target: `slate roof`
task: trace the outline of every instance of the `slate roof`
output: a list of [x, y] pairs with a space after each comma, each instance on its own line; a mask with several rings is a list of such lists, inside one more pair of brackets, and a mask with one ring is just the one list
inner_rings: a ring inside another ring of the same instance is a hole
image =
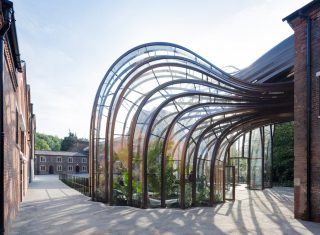
[[40, 150], [36, 150], [35, 153], [35, 155], [53, 156], [61, 156], [72, 157], [70, 156], [75, 157], [86, 157], [88, 156], [82, 153], [76, 152], [59, 151], [52, 151]]

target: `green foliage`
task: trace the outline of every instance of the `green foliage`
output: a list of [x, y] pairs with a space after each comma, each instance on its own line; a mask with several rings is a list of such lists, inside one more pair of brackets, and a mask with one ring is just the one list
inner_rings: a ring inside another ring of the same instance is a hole
[[186, 182], [185, 185], [185, 205], [186, 207], [190, 207], [192, 204], [192, 183], [190, 182]]
[[40, 133], [36, 133], [35, 138], [35, 149], [38, 150], [46, 150], [59, 151], [61, 146], [61, 141], [62, 141], [59, 137], [55, 136], [48, 135]]
[[[151, 144], [149, 148], [148, 155], [148, 191], [153, 192], [153, 198], [157, 198], [160, 199], [161, 176], [161, 154], [162, 142], [156, 142], [158, 143]], [[176, 177], [177, 171], [174, 167], [174, 162], [172, 156], [167, 156], [166, 163], [166, 169], [165, 174], [167, 199], [173, 198], [177, 198], [178, 187], [179, 183]]]
[[215, 197], [215, 202], [223, 202], [223, 197], [221, 193], [217, 193], [213, 196]]
[[178, 183], [176, 177], [177, 170], [174, 169], [173, 164], [173, 157], [168, 155], [166, 163], [166, 190], [168, 199], [177, 197], [178, 187]]
[[156, 198], [160, 198], [161, 174], [160, 167], [159, 163], [161, 158], [161, 143], [153, 143], [155, 144], [150, 144], [150, 146], [148, 152], [148, 159], [147, 157], [148, 165], [148, 191], [153, 192], [153, 197]]
[[114, 191], [113, 194], [115, 201], [116, 205], [126, 205], [127, 198], [128, 192], [128, 174], [127, 170], [123, 170], [120, 176], [116, 177], [113, 182], [113, 187]]
[[36, 142], [35, 149], [38, 150], [51, 150], [50, 147], [47, 142], [43, 139], [37, 139], [37, 136], [36, 138]]
[[64, 151], [68, 151], [73, 145], [74, 144], [76, 143], [78, 139], [76, 135], [76, 134], [69, 132], [69, 136], [65, 137], [64, 138], [61, 143], [61, 150]]
[[294, 157], [293, 148], [294, 138], [293, 136], [294, 130], [292, 121], [287, 123], [279, 124], [275, 125], [274, 137], [273, 154], [273, 181], [280, 183], [284, 182], [293, 181], [293, 165]]
[[[113, 181], [113, 191], [114, 189], [113, 195], [115, 200], [115, 204], [118, 205], [125, 205], [127, 204], [128, 190], [128, 184], [129, 180], [128, 173], [127, 169], [123, 169], [119, 176], [115, 177]], [[142, 191], [142, 184], [133, 179], [132, 182], [132, 187], [134, 194], [139, 195], [141, 195]]]
[[197, 196], [197, 202], [201, 204], [205, 203], [209, 201], [210, 191], [210, 189], [208, 185], [207, 178], [205, 175], [201, 175], [197, 180], [198, 184], [197, 185], [198, 189]]

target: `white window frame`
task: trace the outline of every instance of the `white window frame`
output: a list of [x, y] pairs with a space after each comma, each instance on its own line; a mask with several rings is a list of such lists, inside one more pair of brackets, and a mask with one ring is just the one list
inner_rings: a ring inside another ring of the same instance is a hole
[[62, 157], [57, 157], [57, 163], [62, 163]]
[[87, 162], [87, 158], [82, 158], [82, 163], [86, 164]]
[[82, 172], [87, 172], [87, 166], [82, 166]]
[[46, 165], [40, 165], [40, 171], [46, 171]]
[[40, 162], [46, 162], [46, 157], [44, 156], [40, 156]]
[[[68, 157], [68, 163], [73, 163], [73, 157]], [[70, 160], [71, 160], [71, 161], [70, 162]]]
[[68, 171], [73, 171], [73, 166], [72, 165], [68, 165]]
[[62, 171], [62, 165], [57, 165], [57, 171], [60, 172]]

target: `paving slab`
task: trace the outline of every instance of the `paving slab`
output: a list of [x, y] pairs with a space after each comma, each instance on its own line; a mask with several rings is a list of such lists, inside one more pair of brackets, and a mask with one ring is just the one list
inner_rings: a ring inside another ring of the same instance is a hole
[[143, 209], [121, 206], [108, 206], [102, 203], [96, 202], [63, 184], [55, 175], [36, 176], [35, 182], [31, 183], [25, 199], [21, 206], [16, 219], [12, 225], [9, 234], [15, 235], [60, 234], [67, 235], [72, 234], [85, 235], [89, 234], [136, 235], [152, 234], [171, 235], [197, 235], [242, 234], [270, 234], [274, 235], [281, 234], [300, 234], [304, 235], [311, 234], [320, 234], [320, 224], [294, 219], [293, 214], [293, 192], [291, 188], [280, 188], [266, 189], [262, 191], [254, 190], [248, 190], [244, 187], [237, 187], [236, 194], [237, 201], [217, 205], [213, 207], [201, 207], [184, 210], [176, 209]]

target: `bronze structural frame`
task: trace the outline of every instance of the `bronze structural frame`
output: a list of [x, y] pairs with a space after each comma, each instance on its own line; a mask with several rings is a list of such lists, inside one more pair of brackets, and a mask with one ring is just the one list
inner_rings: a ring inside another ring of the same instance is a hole
[[[272, 146], [273, 124], [293, 120], [293, 37], [291, 36], [272, 49], [246, 69], [232, 73], [225, 72], [190, 50], [175, 44], [163, 42], [148, 43], [136, 47], [123, 54], [109, 69], [100, 84], [93, 105], [90, 128], [90, 178], [92, 199], [115, 205], [115, 182], [125, 185], [126, 190], [123, 196], [126, 205], [144, 208], [152, 207], [152, 203], [160, 207], [167, 207], [170, 200], [167, 200], [167, 166], [169, 158], [175, 168], [175, 182], [177, 186], [177, 205], [182, 208], [199, 205], [197, 197], [200, 177], [204, 178], [209, 191], [205, 197], [209, 206], [218, 201], [216, 196], [221, 194], [221, 201], [226, 200], [226, 179], [225, 169], [230, 166], [230, 159], [248, 157], [248, 185], [251, 179], [250, 158], [258, 155], [261, 171], [261, 188], [270, 186], [273, 182], [264, 183], [265, 166], [272, 163]], [[159, 192], [149, 192], [151, 179], [160, 180]], [[231, 150], [238, 143], [237, 156], [232, 156]], [[234, 167], [231, 167], [231, 176], [234, 186], [235, 176]], [[158, 167], [157, 173], [149, 172], [152, 167]], [[150, 156], [155, 153], [156, 157], [150, 164]], [[254, 152], [252, 147], [257, 145], [259, 149]], [[269, 161], [263, 161], [268, 154]], [[254, 132], [255, 138], [251, 139]]]

